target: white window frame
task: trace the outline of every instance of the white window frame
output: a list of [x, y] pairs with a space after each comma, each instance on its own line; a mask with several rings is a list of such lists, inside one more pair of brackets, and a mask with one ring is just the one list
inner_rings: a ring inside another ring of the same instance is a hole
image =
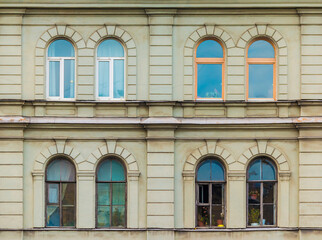
[[[50, 44], [47, 49], [47, 53], [46, 70], [46, 91], [47, 99], [50, 100], [58, 100], [71, 101], [76, 99], [76, 65], [77, 67], [76, 61], [76, 57], [48, 57], [48, 51]], [[75, 72], [74, 79], [74, 98], [64, 98], [64, 61], [66, 60], [74, 60], [74, 74]], [[60, 79], [60, 83], [59, 96], [57, 97], [49, 96], [49, 64], [51, 61], [60, 62], [60, 71], [59, 75]], [[74, 50], [75, 52], [75, 47]]]
[[[121, 100], [125, 100], [126, 92], [126, 78], [127, 80], [126, 69], [127, 64], [126, 61], [126, 53], [124, 45], [119, 41], [115, 39], [111, 39], [117, 41], [122, 45], [124, 53], [124, 57], [97, 57], [96, 58], [96, 98], [97, 100], [104, 101], [111, 100], [116, 101]], [[124, 60], [124, 79], [123, 83], [124, 87], [124, 94], [123, 98], [114, 98], [114, 60]], [[109, 62], [109, 97], [99, 97], [99, 62]], [[97, 56], [97, 51], [99, 46], [103, 41], [97, 46], [96, 51], [96, 56]]]

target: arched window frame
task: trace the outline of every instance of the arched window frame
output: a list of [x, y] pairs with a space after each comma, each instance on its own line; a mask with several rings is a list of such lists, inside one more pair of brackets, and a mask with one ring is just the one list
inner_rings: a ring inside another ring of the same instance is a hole
[[[198, 100], [225, 100], [225, 63], [226, 53], [224, 45], [221, 41], [215, 38], [211, 37], [207, 37], [199, 41], [195, 47], [194, 51], [194, 55], [195, 69], [194, 67], [195, 75], [195, 99]], [[198, 95], [198, 64], [222, 64], [222, 97], [220, 98], [199, 98]], [[223, 52], [223, 58], [197, 58], [197, 50], [200, 44], [207, 40], [211, 40], [215, 41], [221, 45]]]
[[[204, 206], [209, 205], [209, 211], [211, 214], [212, 210], [212, 198], [212, 184], [221, 184], [223, 189], [222, 203], [223, 219], [223, 226], [216, 226], [212, 224], [212, 218], [210, 213], [210, 219], [209, 226], [205, 226], [205, 227], [210, 228], [225, 228], [226, 226], [226, 210], [227, 192], [226, 188], [227, 176], [226, 166], [224, 164], [222, 160], [215, 156], [209, 156], [204, 158], [198, 163], [198, 164], [196, 168], [195, 177], [195, 226], [197, 227], [201, 227], [203, 226], [199, 226], [198, 219], [198, 206]], [[223, 169], [224, 173], [224, 181], [198, 181], [198, 173], [199, 169], [203, 162], [207, 161], [208, 160], [212, 160], [216, 161], [220, 164]], [[199, 185], [206, 185], [204, 184], [208, 184], [209, 203], [207, 204], [200, 204], [199, 201]]]
[[[77, 209], [77, 194], [76, 177], [77, 173], [76, 172], [76, 168], [74, 164], [71, 160], [64, 156], [56, 156], [47, 163], [45, 170], [45, 220], [45, 227], [50, 228], [57, 228], [57, 226], [47, 226], [47, 206], [50, 205], [48, 200], [49, 194], [48, 189], [49, 189], [48, 185], [52, 183], [54, 183], [59, 184], [59, 188], [61, 193], [61, 186], [64, 183], [74, 183], [75, 185], [74, 206], [74, 226], [62, 226], [62, 203], [61, 194], [60, 192], [58, 197], [60, 212], [60, 224], [59, 228], [76, 228], [77, 224], [76, 219], [77, 219], [76, 215]], [[73, 167], [75, 175], [74, 181], [55, 181], [47, 180], [48, 167], [55, 161], [59, 161], [60, 160], [65, 160], [69, 162]]]
[[[247, 206], [246, 217], [246, 223], [247, 227], [276, 227], [277, 225], [277, 221], [278, 217], [277, 215], [278, 211], [277, 206], [278, 208], [277, 198], [278, 200], [278, 169], [276, 164], [270, 157], [262, 156], [257, 156], [250, 161], [247, 167], [246, 178], [247, 178], [246, 182], [247, 184], [246, 189], [246, 202]], [[264, 183], [268, 183], [270, 182], [274, 182], [274, 201], [273, 205], [275, 205], [274, 212], [274, 220], [275, 224], [269, 225], [267, 225], [263, 224], [263, 205], [264, 207], [263, 198], [263, 185]], [[274, 168], [275, 172], [275, 180], [249, 180], [249, 170], [253, 163], [258, 160], [266, 160], [270, 162]], [[255, 226], [252, 226], [249, 222], [249, 196], [251, 195], [249, 191], [249, 183], [260, 183], [260, 191], [259, 195], [260, 201], [260, 221], [259, 225]]]
[[[95, 53], [96, 59], [96, 68], [95, 66], [96, 72], [96, 81], [95, 79], [96, 85], [95, 91], [96, 99], [99, 100], [103, 101], [110, 100], [125, 100], [125, 97], [127, 93], [126, 83], [127, 81], [127, 53], [125, 44], [120, 40], [116, 38], [112, 37], [108, 37], [110, 38], [105, 38], [100, 41], [99, 42], [96, 47]], [[123, 85], [124, 83], [124, 94], [123, 98], [114, 98], [114, 88], [113, 84], [114, 70], [113, 71], [114, 60], [124, 60], [124, 80]], [[98, 49], [101, 43], [102, 43], [106, 40], [110, 40], [109, 39], [117, 41], [122, 45], [124, 53], [124, 57], [98, 57]], [[99, 62], [101, 61], [108, 61], [112, 63], [109, 67], [110, 71], [109, 72], [109, 78], [113, 80], [110, 81], [109, 88], [109, 93], [110, 97], [99, 97]]]
[[[98, 183], [107, 183], [111, 184], [116, 183], [125, 183], [125, 203], [124, 222], [124, 227], [122, 227], [122, 228], [127, 228], [127, 203], [128, 198], [127, 194], [128, 182], [127, 169], [125, 164], [119, 157], [112, 155], [113, 156], [104, 157], [97, 165], [95, 173], [95, 193], [96, 191], [95, 198], [95, 223], [95, 227], [98, 228], [121, 228], [121, 227], [113, 226], [107, 227], [99, 227], [98, 224], [98, 213]], [[98, 181], [98, 171], [102, 164], [106, 161], [111, 161], [109, 160], [114, 160], [118, 161], [122, 165], [124, 172], [124, 181]], [[110, 221], [112, 217], [112, 212], [111, 210], [113, 205], [111, 203], [110, 208]], [[112, 198], [112, 194], [110, 194], [110, 202]]]
[[[76, 86], [77, 80], [76, 82], [77, 70], [77, 63], [76, 59], [77, 59], [76, 55], [77, 53], [75, 45], [73, 42], [66, 38], [55, 38], [49, 43], [46, 49], [46, 95], [48, 100], [64, 100], [68, 101], [75, 100], [76, 98]], [[49, 96], [49, 65], [50, 61], [56, 61], [60, 62], [60, 86], [59, 93], [60, 91], [59, 97], [55, 97]], [[74, 75], [74, 98], [64, 98], [64, 61], [66, 60], [74, 60], [74, 70], [75, 74]], [[48, 51], [51, 44], [57, 40], [65, 40], [71, 43], [74, 49], [74, 52], [75, 56], [73, 57], [49, 57]]]
[[[269, 39], [265, 37], [258, 37], [260, 38], [256, 38], [249, 42], [246, 49], [246, 100], [250, 100], [254, 101], [259, 100], [257, 101], [277, 100], [277, 95], [276, 76], [277, 50], [275, 44]], [[249, 65], [251, 65], [252, 64], [272, 64], [273, 66], [273, 98], [249, 98]], [[269, 42], [267, 43], [271, 44], [274, 49], [274, 58], [250, 58], [248, 57], [248, 53], [249, 47], [255, 42], [260, 40], [263, 40]]]

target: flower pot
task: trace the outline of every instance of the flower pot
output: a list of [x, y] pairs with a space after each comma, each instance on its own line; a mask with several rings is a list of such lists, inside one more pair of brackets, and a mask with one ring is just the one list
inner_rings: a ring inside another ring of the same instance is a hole
[[259, 223], [251, 223], [251, 226], [259, 226]]
[[198, 223], [198, 227], [204, 227], [206, 225], [201, 221], [199, 219]]
[[217, 219], [217, 226], [221, 227], [222, 225], [223, 227], [223, 220], [221, 219]]

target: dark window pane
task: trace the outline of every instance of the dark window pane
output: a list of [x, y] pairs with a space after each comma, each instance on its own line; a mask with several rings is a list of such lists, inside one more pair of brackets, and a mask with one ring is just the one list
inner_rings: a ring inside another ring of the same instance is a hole
[[59, 39], [60, 40], [55, 40], [55, 41], [51, 43], [48, 49], [48, 57], [73, 57], [75, 56], [74, 49], [73, 45], [68, 41], [67, 40]]
[[64, 98], [74, 98], [75, 86], [75, 60], [66, 59], [65, 61], [64, 59]]
[[56, 226], [60, 226], [60, 218], [59, 207], [57, 206], [47, 206], [47, 213], [46, 226], [52, 226], [50, 227]]
[[273, 98], [273, 64], [250, 64], [249, 67], [249, 98]]
[[263, 202], [266, 203], [274, 203], [275, 201], [274, 202], [275, 188], [275, 183], [274, 183], [266, 182], [268, 183], [263, 183]]
[[111, 181], [111, 162], [110, 160], [106, 160], [102, 162], [99, 166], [98, 173], [97, 172], [97, 177], [98, 181]]
[[260, 206], [258, 205], [249, 205], [248, 208], [248, 225], [254, 226], [258, 226], [260, 223]]
[[274, 212], [275, 214], [275, 209], [274, 205], [268, 204], [270, 205], [266, 205], [266, 203], [263, 207], [263, 223], [261, 224], [266, 225], [275, 225], [275, 219]]
[[221, 45], [216, 41], [212, 40], [206, 40], [199, 44], [196, 55], [197, 58], [223, 58], [223, 49]]
[[261, 180], [260, 167], [260, 160], [256, 160], [252, 162], [248, 170], [248, 180]]
[[209, 226], [210, 222], [209, 211], [210, 208], [207, 206], [198, 206], [197, 222], [197, 226], [201, 227], [205, 226]]
[[60, 62], [58, 61], [50, 61], [49, 64], [49, 96], [52, 97], [59, 97], [60, 93]]
[[203, 161], [198, 169], [197, 176], [197, 181], [210, 181], [211, 179], [211, 173], [210, 160], [205, 160], [207, 161]]
[[97, 183], [97, 197], [98, 205], [110, 205], [110, 183]]
[[223, 193], [224, 187], [223, 189], [223, 184], [212, 184], [212, 204], [222, 204], [223, 202]]
[[259, 204], [260, 202], [260, 183], [248, 183], [249, 188], [248, 201], [249, 204]]
[[75, 212], [74, 207], [69, 207], [63, 206], [62, 209], [62, 225], [65, 226], [75, 226]]
[[125, 225], [125, 207], [123, 206], [113, 206], [112, 209], [112, 226], [120, 227], [124, 227]]
[[198, 64], [197, 69], [198, 73], [197, 82], [197, 97], [200, 98], [222, 98], [222, 64]]
[[224, 170], [222, 166], [222, 164], [215, 160], [212, 160], [211, 163], [211, 180], [218, 181], [224, 181]]
[[116, 40], [112, 39], [106, 39], [108, 40], [104, 40], [99, 46], [97, 52], [97, 56], [100, 57], [124, 57], [124, 50], [122, 44]]
[[263, 176], [263, 180], [275, 180], [276, 178], [275, 172], [275, 168], [271, 162], [266, 160], [262, 160], [262, 168]]
[[209, 185], [199, 185], [199, 203], [209, 203]]
[[74, 183], [63, 183], [62, 186], [62, 193], [61, 191], [62, 196], [61, 197], [63, 206], [64, 205], [74, 205], [75, 203], [75, 194], [76, 184]]
[[222, 206], [212, 206], [212, 225], [214, 226], [223, 227], [224, 223], [223, 224], [224, 218], [224, 210]]
[[113, 183], [112, 186], [112, 205], [124, 205], [125, 203], [125, 183]]
[[251, 44], [251, 45], [248, 50], [248, 57], [251, 58], [273, 58], [275, 57], [275, 53], [274, 48], [270, 43], [264, 40], [258, 40]]
[[124, 169], [123, 165], [117, 160], [112, 160], [112, 181], [123, 181], [125, 180]]
[[100, 227], [110, 227], [110, 207], [108, 206], [98, 206], [97, 209], [97, 226]]
[[48, 184], [48, 202], [51, 203], [58, 203], [59, 199], [59, 184]]

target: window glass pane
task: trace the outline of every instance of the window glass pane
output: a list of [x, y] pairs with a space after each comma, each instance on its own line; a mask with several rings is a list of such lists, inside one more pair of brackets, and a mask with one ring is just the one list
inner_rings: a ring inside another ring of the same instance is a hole
[[49, 96], [52, 97], [59, 97], [60, 93], [60, 62], [58, 61], [50, 61], [49, 64]]
[[264, 40], [258, 40], [251, 44], [251, 45], [248, 50], [248, 58], [273, 58], [275, 57], [275, 53], [274, 48], [270, 43]]
[[59, 39], [60, 40], [55, 40], [55, 41], [51, 43], [48, 49], [48, 57], [73, 57], [75, 56], [74, 49], [73, 45], [68, 41], [67, 40]]
[[97, 176], [97, 180], [100, 181], [111, 181], [111, 162], [110, 160], [106, 160], [102, 162], [99, 167]]
[[125, 180], [124, 169], [123, 165], [117, 160], [112, 160], [112, 181], [123, 181]]
[[47, 180], [50, 181], [60, 181], [60, 160], [55, 160], [53, 161], [48, 165], [47, 170]]
[[72, 207], [75, 203], [75, 191], [76, 187], [75, 183], [63, 183], [62, 186], [62, 195], [61, 197], [63, 206], [64, 205], [72, 205]]
[[249, 205], [248, 208], [248, 225], [254, 226], [258, 226], [260, 223], [260, 205]]
[[261, 178], [260, 164], [260, 160], [256, 160], [252, 162], [251, 165], [248, 170], [248, 180], [260, 180]]
[[248, 201], [249, 204], [260, 204], [260, 183], [248, 183], [249, 188]]
[[197, 97], [200, 98], [222, 98], [222, 64], [198, 64], [197, 69], [198, 73], [197, 82]]
[[110, 63], [107, 61], [99, 61], [98, 64], [98, 91], [99, 97], [109, 97], [109, 76], [110, 72], [109, 65]]
[[110, 39], [108, 39], [104, 41], [99, 45], [97, 55], [99, 57], [124, 57], [124, 50], [122, 44], [116, 40]]
[[46, 226], [60, 226], [60, 218], [59, 207], [57, 206], [47, 205], [47, 213]]
[[97, 226], [100, 227], [110, 227], [110, 207], [108, 206], [98, 206], [97, 209]]
[[112, 186], [112, 205], [124, 205], [125, 203], [125, 183], [113, 183]]
[[60, 169], [61, 181], [75, 181], [75, 170], [74, 166], [70, 161], [66, 160], [59, 160], [60, 162]]
[[75, 212], [74, 207], [69, 207], [63, 206], [62, 209], [62, 225], [65, 226], [75, 226]]
[[224, 213], [224, 211], [221, 205], [220, 206], [216, 205], [214, 206], [212, 206], [212, 225], [215, 226], [223, 227]]
[[209, 185], [199, 185], [199, 203], [209, 203]]
[[223, 202], [223, 193], [224, 187], [223, 189], [223, 184], [212, 184], [212, 204], [222, 204]]
[[113, 92], [114, 96], [112, 97], [117, 98], [123, 98], [124, 96], [124, 60], [114, 60], [114, 87]]
[[98, 205], [110, 205], [110, 183], [97, 183], [97, 197]]
[[275, 183], [269, 182], [264, 182], [263, 185], [263, 202], [266, 203], [274, 203], [275, 201], [274, 202], [275, 190]]
[[275, 215], [274, 217], [275, 209], [275, 205], [271, 204], [267, 205], [265, 204], [263, 207], [263, 223], [261, 224], [266, 225], [275, 225]]
[[125, 225], [125, 207], [123, 206], [113, 206], [112, 209], [112, 226], [120, 227], [124, 227]]
[[223, 49], [221, 45], [216, 41], [212, 40], [207, 40], [205, 41], [201, 42], [197, 49], [196, 57], [199, 58], [223, 58]]
[[209, 214], [210, 208], [207, 206], [198, 206], [197, 215], [197, 226], [201, 227], [205, 226], [209, 226], [210, 224], [210, 219]]
[[74, 98], [75, 87], [75, 60], [64, 60], [64, 98]]
[[250, 64], [249, 67], [249, 98], [273, 98], [273, 64]]
[[51, 203], [58, 203], [59, 199], [59, 184], [48, 184], [48, 202]]
[[214, 160], [212, 160], [211, 163], [211, 180], [220, 181], [224, 181], [224, 170], [222, 166], [218, 161]]
[[211, 179], [211, 173], [210, 160], [205, 160], [207, 161], [203, 161], [198, 169], [197, 176], [197, 181], [210, 181]]
[[263, 180], [274, 180], [276, 179], [275, 174], [275, 168], [271, 162], [266, 160], [262, 160], [262, 168]]

